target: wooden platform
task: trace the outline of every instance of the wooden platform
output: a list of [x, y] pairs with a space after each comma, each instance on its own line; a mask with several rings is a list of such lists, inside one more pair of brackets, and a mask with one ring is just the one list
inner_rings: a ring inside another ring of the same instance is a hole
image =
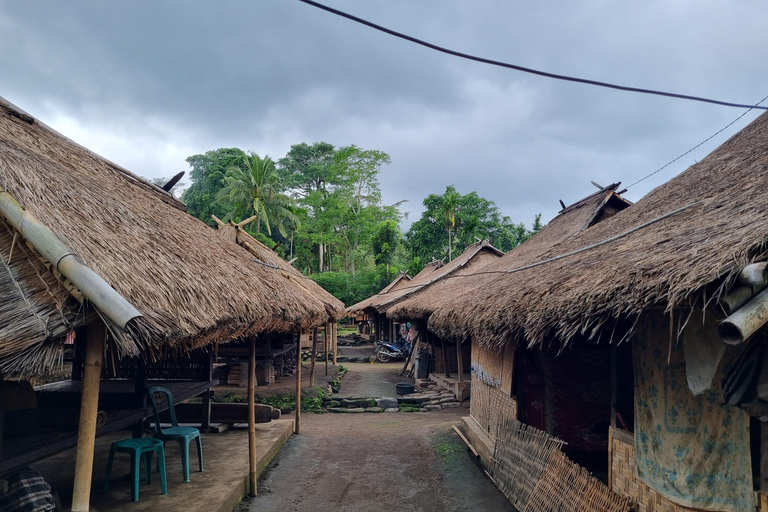
[[[115, 459], [110, 490], [107, 494], [102, 492], [109, 449], [112, 442], [127, 437], [118, 433], [112, 433], [98, 438], [96, 444], [91, 501], [91, 509], [100, 512], [162, 512], [173, 511], [196, 512], [231, 512], [246, 494], [248, 475], [248, 428], [244, 425], [218, 434], [203, 434], [204, 473], [197, 472], [197, 453], [193, 448], [190, 453], [191, 482], [183, 483], [178, 443], [169, 443], [166, 449], [168, 484], [168, 495], [161, 495], [159, 478], [156, 474], [151, 484], [140, 484], [139, 502], [131, 502], [128, 457], [118, 454]], [[74, 473], [75, 448], [42, 460], [33, 465], [59, 495], [64, 511], [70, 510]], [[275, 421], [256, 425], [257, 465], [259, 472], [268, 464], [291, 435], [293, 430], [293, 419]]]
[[[0, 474], [4, 473], [77, 445], [77, 422], [79, 411], [82, 381], [61, 381], [36, 388], [38, 399], [38, 421], [35, 435], [3, 440], [0, 456]], [[119, 430], [129, 428], [145, 418], [153, 416], [152, 407], [137, 407], [138, 399], [136, 395], [134, 382], [129, 380], [103, 380], [100, 387], [99, 410], [105, 412], [106, 422], [97, 428], [97, 437]], [[150, 380], [148, 385], [160, 385], [170, 389], [177, 403], [201, 394], [219, 382], [217, 380], [207, 381], [172, 381]], [[167, 404], [163, 403], [158, 405], [160, 410], [167, 410]]]

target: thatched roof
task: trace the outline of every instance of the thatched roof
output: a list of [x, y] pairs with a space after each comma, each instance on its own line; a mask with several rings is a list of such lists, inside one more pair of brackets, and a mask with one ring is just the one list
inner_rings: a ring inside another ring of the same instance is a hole
[[596, 336], [614, 319], [635, 317], [647, 308], [657, 305], [670, 309], [696, 300], [703, 301], [728, 288], [744, 265], [767, 257], [768, 219], [764, 214], [768, 193], [768, 114], [764, 114], [704, 159], [628, 208], [543, 252], [527, 255], [525, 244], [482, 270], [491, 273], [477, 276], [448, 304], [430, 317], [430, 328], [442, 336], [473, 337], [479, 344], [500, 345], [513, 338], [531, 343], [552, 339], [566, 342], [576, 335]]
[[539, 254], [574, 236], [598, 222], [627, 207], [631, 204], [616, 193], [619, 183], [610, 185], [579, 201], [565, 208], [548, 224], [537, 233], [518, 247], [509, 252], [501, 258], [492, 258], [475, 264], [461, 273], [440, 281], [425, 289], [415, 291], [410, 297], [387, 310], [387, 315], [397, 320], [415, 320], [424, 319], [447, 305], [467, 288], [474, 286], [475, 276], [484, 271], [486, 266], [498, 267], [510, 265], [513, 260], [518, 265], [523, 265], [535, 260]]
[[447, 276], [460, 275], [471, 272], [492, 259], [497, 259], [504, 253], [492, 246], [488, 240], [483, 240], [467, 247], [463, 253], [447, 264], [435, 261], [427, 265], [405, 286], [393, 288], [388, 291], [380, 293], [347, 309], [350, 314], [369, 308], [373, 309], [380, 313], [385, 312], [389, 315], [389, 309], [419, 291], [431, 286]]
[[405, 271], [401, 271], [395, 279], [383, 289], [378, 293], [385, 293], [396, 290], [405, 286], [411, 281], [411, 277]]
[[315, 281], [305, 276], [294, 267], [262, 243], [251, 236], [238, 225], [231, 222], [226, 224], [221, 224], [218, 229], [219, 233], [229, 240], [235, 242], [246, 249], [255, 257], [256, 261], [279, 270], [280, 274], [309, 296], [306, 300], [319, 302], [326, 311], [328, 315], [327, 321], [337, 321], [346, 315], [344, 304], [324, 289]]
[[[0, 188], [12, 196], [86, 264], [134, 306], [143, 315], [130, 321], [125, 331], [111, 327], [110, 347], [119, 354], [155, 354], [164, 349], [185, 350], [260, 332], [279, 331], [323, 323], [329, 313], [317, 302], [308, 303], [305, 294], [279, 271], [256, 262], [248, 250], [222, 240], [221, 236], [198, 220], [183, 212], [183, 205], [163, 191], [58, 134], [0, 98]], [[47, 267], [58, 262], [43, 262], [4, 219], [0, 224], [0, 371], [11, 373], [43, 373], [52, 369], [58, 361], [60, 347], [69, 332], [83, 325], [97, 313], [87, 299], [82, 306], [66, 288], [72, 284], [54, 276]]]

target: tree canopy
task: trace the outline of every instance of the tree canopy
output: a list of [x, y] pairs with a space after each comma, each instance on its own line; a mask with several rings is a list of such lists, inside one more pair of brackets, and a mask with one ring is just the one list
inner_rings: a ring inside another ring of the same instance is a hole
[[391, 164], [390, 156], [384, 152], [350, 145], [337, 148], [326, 142], [294, 144], [285, 156], [277, 160], [235, 148], [223, 148], [188, 157], [191, 186], [184, 191], [182, 198], [187, 203], [187, 212], [214, 226], [211, 215], [226, 220], [240, 221], [253, 218], [245, 228], [338, 298], [350, 305], [378, 292], [402, 270], [414, 275], [433, 258], [449, 260], [477, 239], [490, 238], [494, 245], [505, 252], [514, 247], [541, 228], [537, 215], [531, 230], [502, 215], [495, 204], [473, 192], [462, 194], [451, 184], [443, 194], [431, 194], [424, 199], [425, 212], [403, 237], [400, 227], [402, 216], [398, 205], [383, 205], [379, 177], [382, 168]]

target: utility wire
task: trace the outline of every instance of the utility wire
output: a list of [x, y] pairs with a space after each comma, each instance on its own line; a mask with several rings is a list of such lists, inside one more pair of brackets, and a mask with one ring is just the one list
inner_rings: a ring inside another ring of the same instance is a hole
[[[635, 185], [656, 174], [678, 160], [690, 153], [715, 137], [727, 129], [738, 121], [756, 107], [752, 107], [744, 112], [730, 123], [700, 143], [684, 153], [675, 158], [655, 171], [635, 182], [625, 187], [625, 189], [628, 189]], [[768, 99], [768, 95], [756, 104], [756, 106]]]
[[311, 0], [298, 0], [304, 3], [388, 34], [443, 53], [469, 60], [528, 73], [554, 79], [631, 92], [682, 99], [739, 108], [768, 110], [768, 107], [728, 102], [701, 97], [626, 86], [593, 80], [551, 73], [504, 62], [484, 58], [448, 49], [387, 28], [339, 10], [327, 6]]

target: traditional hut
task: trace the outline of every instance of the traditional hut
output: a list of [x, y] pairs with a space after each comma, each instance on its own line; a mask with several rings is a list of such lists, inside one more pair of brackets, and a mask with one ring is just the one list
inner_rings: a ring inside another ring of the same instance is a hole
[[[186, 355], [201, 347], [266, 332], [282, 332], [322, 325], [330, 315], [320, 301], [313, 301], [279, 271], [256, 261], [246, 249], [223, 241], [220, 235], [184, 212], [183, 204], [161, 189], [72, 142], [5, 100], [0, 99], [0, 312], [0, 375], [6, 378], [37, 377], [58, 369], [64, 347], [72, 341], [85, 348], [82, 381], [59, 391], [82, 393], [79, 432], [25, 438], [22, 443], [3, 443], [0, 459], [0, 472], [76, 444], [78, 451], [72, 511], [88, 510], [95, 434], [125, 427], [136, 420], [131, 414], [106, 414], [106, 422], [96, 430], [100, 375], [131, 356], [149, 364], [170, 355]], [[132, 398], [146, 394], [129, 382], [123, 406], [137, 407]]]
[[[489, 269], [493, 277], [498, 269], [535, 261], [539, 254], [549, 250], [595, 224], [632, 204], [615, 192], [619, 183], [604, 187], [587, 197], [565, 208], [546, 226], [529, 240], [500, 258], [486, 259], [465, 270], [461, 279], [443, 279], [424, 289], [415, 291], [406, 299], [387, 310], [388, 316], [400, 321], [409, 320], [416, 326], [424, 339], [432, 340], [438, 338], [436, 364], [437, 368], [432, 377], [453, 390], [457, 397], [462, 397], [470, 387], [464, 383], [463, 371], [457, 372], [459, 359], [466, 363], [466, 373], [472, 373], [470, 394], [472, 398], [473, 417], [480, 418], [486, 429], [494, 436], [498, 418], [490, 416], [503, 413], [514, 402], [508, 389], [504, 397], [493, 396], [500, 382], [504, 380], [507, 387], [512, 384], [502, 368], [510, 369], [514, 348], [509, 348], [501, 355], [494, 349], [475, 345], [470, 348], [469, 337], [453, 336], [446, 341], [427, 329], [427, 322], [432, 314], [451, 304], [455, 297], [467, 289], [474, 288], [475, 279]], [[456, 345], [456, 349], [441, 350], [445, 341]]]
[[[535, 350], [512, 351], [500, 372], [484, 365], [495, 365], [499, 359], [473, 360], [473, 378], [484, 379], [506, 405], [489, 405], [489, 416], [475, 421], [493, 451], [490, 472], [512, 501], [525, 510], [626, 510], [631, 502], [646, 511], [688, 510], [753, 511], [756, 489], [762, 505], [768, 480], [768, 429], [750, 413], [764, 420], [766, 408], [760, 394], [766, 314], [765, 296], [756, 293], [766, 278], [749, 273], [751, 264], [768, 260], [768, 224], [761, 213], [768, 199], [768, 115], [763, 115], [697, 164], [626, 209], [530, 257], [515, 259], [513, 251], [497, 264], [487, 266], [464, 291], [430, 316], [429, 328], [446, 337], [471, 338], [474, 347], [506, 355], [512, 346]], [[562, 455], [563, 440], [557, 438], [560, 414], [584, 426], [591, 422], [593, 433], [603, 437], [601, 425], [610, 423], [606, 458], [610, 495]], [[560, 408], [549, 400], [566, 390]], [[525, 467], [526, 478], [520, 477], [518, 467]]]

